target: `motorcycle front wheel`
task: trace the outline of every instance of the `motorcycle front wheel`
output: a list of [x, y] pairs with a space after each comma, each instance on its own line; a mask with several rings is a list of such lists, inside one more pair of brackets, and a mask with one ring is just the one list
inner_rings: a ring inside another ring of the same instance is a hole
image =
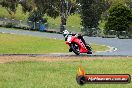
[[74, 43], [73, 42], [70, 46], [72, 50], [76, 55], [80, 55], [80, 50], [78, 44]]

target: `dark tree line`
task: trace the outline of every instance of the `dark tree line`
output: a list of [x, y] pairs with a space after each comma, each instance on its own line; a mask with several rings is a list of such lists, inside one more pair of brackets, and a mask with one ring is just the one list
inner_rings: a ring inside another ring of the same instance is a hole
[[93, 30], [92, 29], [98, 28], [99, 22], [101, 18], [101, 14], [107, 10], [110, 6], [111, 5], [108, 1], [104, 0], [80, 0], [81, 6], [81, 16], [82, 22], [81, 23], [84, 28], [83, 27], [82, 31], [87, 31], [89, 36], [93, 36], [92, 35]]
[[[99, 22], [101, 18], [101, 14], [108, 10], [112, 3], [110, 2], [113, 0], [1, 0], [0, 3], [0, 5], [6, 8], [9, 13], [9, 14], [14, 15], [16, 11], [16, 9], [19, 3], [22, 7], [24, 13], [29, 12], [32, 14], [30, 15], [37, 14], [34, 12], [39, 12], [40, 16], [38, 17], [43, 17], [44, 14], [46, 14], [51, 17], [54, 18], [61, 16], [60, 26], [61, 25], [60, 31], [62, 31], [66, 28], [63, 27], [66, 25], [67, 21], [69, 15], [73, 14], [77, 11], [79, 10], [79, 12], [81, 15], [81, 20], [82, 18], [81, 24], [84, 28], [84, 30], [91, 30], [91, 28], [97, 28], [99, 24]], [[130, 9], [132, 5], [131, 0], [125, 0], [125, 2]]]
[[132, 12], [129, 8], [122, 4], [118, 4], [110, 8], [109, 13], [108, 21], [106, 22], [105, 27], [106, 30], [104, 31], [107, 33], [111, 30], [118, 31], [116, 32], [125, 31], [130, 31], [128, 29], [130, 24], [132, 23]]

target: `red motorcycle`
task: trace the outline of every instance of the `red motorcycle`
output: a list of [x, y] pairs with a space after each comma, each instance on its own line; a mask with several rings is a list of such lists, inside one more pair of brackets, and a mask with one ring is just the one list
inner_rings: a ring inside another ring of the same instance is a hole
[[69, 51], [70, 52], [74, 51], [73, 52], [77, 55], [81, 55], [79, 54], [82, 53], [92, 54], [92, 49], [90, 45], [85, 43], [85, 42], [82, 36], [78, 34], [70, 34], [66, 29], [63, 33], [63, 34], [65, 38], [66, 44], [68, 44], [70, 48]]

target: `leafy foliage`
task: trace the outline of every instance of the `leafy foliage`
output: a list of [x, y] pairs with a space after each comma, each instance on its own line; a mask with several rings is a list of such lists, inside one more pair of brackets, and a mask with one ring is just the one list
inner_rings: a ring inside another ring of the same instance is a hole
[[18, 0], [2, 0], [1, 2], [0, 0], [0, 4], [3, 8], [4, 6], [8, 12], [12, 17], [13, 19], [14, 17], [14, 15], [16, 11], [16, 7], [18, 6]]
[[21, 0], [19, 3], [21, 4], [23, 12], [26, 13], [27, 12], [31, 12], [35, 6], [35, 2], [34, 4], [33, 0]]
[[51, 17], [54, 18], [59, 17], [57, 16], [61, 16], [61, 25], [66, 25], [67, 20], [68, 16], [75, 12], [77, 7], [76, 6], [76, 0], [34, 0], [34, 2], [36, 6], [36, 8], [44, 14], [46, 14]]
[[86, 28], [96, 28], [98, 25], [98, 23], [100, 19], [102, 12], [106, 11], [110, 6], [108, 2], [104, 0], [81, 0], [81, 11], [82, 9], [81, 14], [82, 22], [82, 26]]
[[119, 5], [116, 5], [110, 8], [109, 13], [108, 21], [107, 21], [105, 25], [106, 33], [110, 30], [121, 31], [127, 31], [127, 30], [129, 27], [129, 25], [132, 21], [132, 14], [130, 10], [127, 8], [129, 7], [127, 7], [122, 4], [117, 4]]
[[107, 10], [110, 6], [111, 5], [108, 1], [104, 0], [80, 0], [81, 6], [81, 20], [82, 18], [81, 24], [83, 27], [81, 30], [81, 31], [86, 33], [88, 36], [93, 36], [98, 33], [100, 32], [99, 27], [98, 29], [99, 22], [101, 18], [101, 14]]
[[28, 19], [30, 20], [28, 21], [37, 22], [43, 19], [43, 15], [39, 10], [38, 12], [37, 10], [32, 12], [28, 15], [30, 15]]

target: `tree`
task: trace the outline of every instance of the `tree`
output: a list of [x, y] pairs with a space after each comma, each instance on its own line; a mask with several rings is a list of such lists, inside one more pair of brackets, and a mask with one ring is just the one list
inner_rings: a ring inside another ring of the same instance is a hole
[[61, 0], [61, 7], [60, 11], [61, 19], [61, 23], [60, 32], [64, 31], [65, 30], [64, 26], [65, 26], [69, 15], [70, 15], [76, 11], [77, 7], [77, 5], [76, 0]]
[[16, 11], [16, 7], [18, 6], [19, 1], [17, 0], [2, 0], [1, 2], [0, 0], [0, 4], [3, 8], [4, 6], [8, 12], [11, 16], [11, 18], [14, 18], [14, 15]]
[[110, 6], [108, 1], [104, 0], [82, 0], [80, 1], [81, 5], [81, 16], [82, 22], [81, 23], [84, 28], [83, 31], [89, 31], [89, 33], [92, 29], [93, 28], [97, 28], [99, 23], [98, 23], [101, 17], [102, 12], [106, 11]]
[[33, 8], [35, 5], [33, 0], [1, 0], [0, 3], [0, 4], [2, 7], [6, 7], [5, 8], [11, 16], [11, 18], [14, 18], [15, 16], [16, 10], [19, 3], [20, 5], [21, 3], [22, 7], [23, 12], [27, 13], [25, 12], [30, 12], [34, 9]]
[[37, 29], [38, 30], [40, 26], [41, 25], [45, 23], [47, 23], [47, 19], [43, 18], [44, 14], [42, 14], [39, 10], [35, 10], [31, 12], [30, 13], [28, 18], [28, 22], [31, 27], [32, 25], [32, 29]]
[[130, 10], [128, 9], [129, 8], [122, 4], [118, 4], [110, 8], [109, 13], [108, 21], [106, 22], [105, 27], [105, 32], [108, 33], [108, 31], [112, 30], [119, 31], [119, 32], [122, 31], [127, 31], [127, 30], [129, 27], [129, 25], [132, 21], [132, 14]]
[[76, 9], [76, 0], [34, 0], [36, 4], [37, 8], [38, 9], [42, 12], [44, 13], [42, 14], [46, 14], [51, 17], [56, 18], [57, 16], [61, 16], [61, 26], [60, 30], [61, 32], [65, 29], [64, 26], [64, 24], [65, 26], [69, 15], [71, 15], [71, 13], [74, 13]]
[[132, 0], [126, 0], [125, 2], [130, 9], [132, 9]]
[[[21, 4], [24, 12], [29, 12], [38, 11], [42, 13], [43, 15], [46, 14], [51, 17], [54, 18], [58, 17], [56, 16], [61, 16], [61, 25], [66, 25], [67, 20], [69, 15], [70, 15], [75, 12], [77, 7], [76, 0], [4, 0], [0, 2], [0, 4], [8, 10], [11, 15], [13, 11], [14, 15], [15, 14], [16, 8], [18, 4]], [[63, 29], [61, 30], [59, 31], [61, 31], [65, 30]]]
[[34, 1], [32, 0], [20, 0], [19, 3], [20, 5], [21, 3], [22, 9], [22, 10], [24, 13], [34, 11], [36, 7]]

